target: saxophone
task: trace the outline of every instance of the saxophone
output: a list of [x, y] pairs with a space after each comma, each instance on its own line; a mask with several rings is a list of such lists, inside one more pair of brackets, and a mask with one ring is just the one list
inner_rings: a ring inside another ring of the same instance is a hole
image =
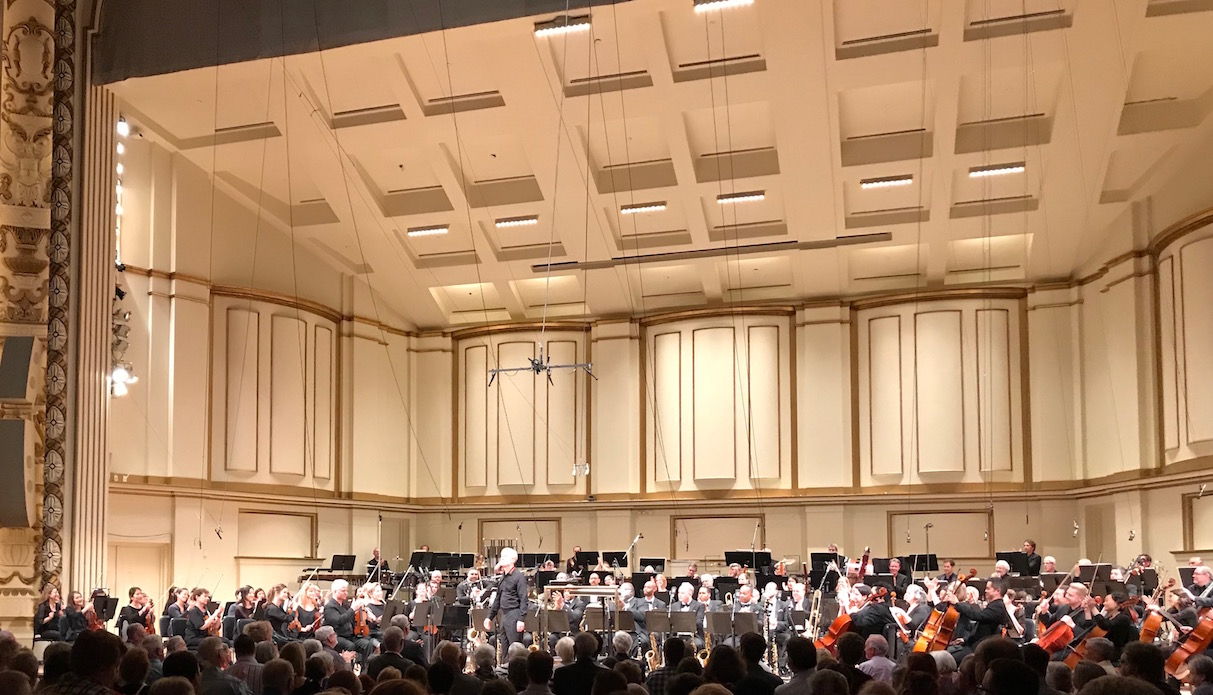
[[712, 637], [711, 633], [705, 630], [704, 637], [705, 647], [696, 656], [701, 665], [704, 666], [709, 658], [712, 647]]

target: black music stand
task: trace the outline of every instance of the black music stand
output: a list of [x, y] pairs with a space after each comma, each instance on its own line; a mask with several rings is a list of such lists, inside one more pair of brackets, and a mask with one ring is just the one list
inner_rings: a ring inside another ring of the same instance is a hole
[[473, 627], [480, 629], [485, 619], [488, 618], [489, 608], [471, 608], [469, 611], [469, 624]]
[[846, 558], [838, 553], [810, 553], [810, 559], [809, 566], [810, 572], [814, 570], [824, 570], [828, 567], [830, 563], [834, 563], [840, 570], [845, 567]]
[[1029, 596], [1034, 596], [1038, 595], [1041, 583], [1038, 577], [1027, 575], [1012, 577], [1007, 577], [1007, 584], [1008, 588], [1027, 592]]
[[603, 559], [603, 564], [609, 568], [621, 568], [627, 566], [628, 562], [627, 552], [623, 551], [606, 551], [602, 553]]
[[747, 611], [737, 613], [733, 616], [732, 627], [734, 635], [743, 635], [749, 633], [761, 634], [756, 613]]
[[[807, 622], [809, 614], [805, 611], [796, 609], [792, 609], [789, 613], [789, 618], [792, 629], [798, 633], [800, 633], [807, 629]], [[814, 635], [808, 639], [815, 639]]]
[[561, 559], [558, 552], [542, 552], [540, 553], [536, 553], [536, 567], [541, 567], [549, 561], [550, 561], [555, 565], [561, 565]]
[[601, 555], [599, 551], [579, 551], [574, 555], [575, 564], [585, 567], [587, 572], [597, 566]]
[[823, 567], [819, 569], [815, 568], [810, 570], [808, 578], [808, 582], [809, 590], [814, 591], [818, 590], [831, 591], [833, 590], [841, 576], [838, 572], [832, 569], [827, 570]]
[[355, 565], [356, 555], [333, 555], [330, 564], [330, 570], [334, 573], [349, 573], [353, 571]]
[[651, 566], [655, 572], [660, 573], [664, 572], [666, 567], [667, 559], [662, 557], [641, 557], [638, 563], [638, 568], [642, 569]]
[[420, 571], [427, 571], [431, 568], [435, 555], [433, 552], [425, 551], [414, 551], [411, 556], [408, 564]]
[[643, 596], [643, 585], [651, 580], [656, 576], [655, 573], [645, 572], [633, 572], [630, 579], [637, 596]]
[[1091, 595], [1100, 596], [1107, 596], [1112, 593], [1119, 592], [1127, 595], [1126, 586], [1124, 582], [1112, 581], [1106, 581], [1098, 580], [1092, 583], [1091, 591]]
[[1177, 568], [1180, 579], [1180, 586], [1187, 587], [1193, 585], [1194, 583], [1193, 575], [1196, 568], [1188, 566], [1182, 566]]
[[452, 554], [435, 554], [431, 570], [447, 571], [460, 570], [462, 559], [459, 555], [453, 555]]
[[383, 616], [380, 623], [385, 626], [389, 625], [391, 620], [395, 615], [408, 613], [408, 602], [403, 600], [389, 599], [385, 604]]
[[1096, 581], [1110, 581], [1111, 563], [1100, 563], [1088, 565], [1080, 565], [1078, 574], [1075, 580], [1083, 583], [1089, 586]]
[[546, 570], [536, 571], [535, 578], [536, 590], [542, 592], [549, 583], [554, 582], [558, 572]]
[[717, 577], [714, 581], [714, 587], [717, 592], [717, 599], [723, 601], [726, 594], [730, 594], [735, 597], [739, 588], [740, 584], [737, 579], [729, 577]]
[[458, 569], [469, 569], [475, 566], [475, 554], [471, 553], [454, 554], [454, 556], [458, 558]]
[[705, 614], [705, 633], [716, 635], [731, 634], [733, 629], [732, 622], [732, 613], [729, 611], [710, 611]]
[[1126, 583], [1138, 586], [1138, 594], [1143, 596], [1153, 594], [1157, 589], [1159, 583], [1157, 569], [1150, 567], [1148, 568], [1142, 568], [1136, 573], [1131, 575]]
[[1068, 574], [1055, 572], [1053, 573], [1041, 573], [1040, 578], [1043, 590], [1050, 595], [1057, 590], [1061, 582]]
[[702, 582], [698, 577], [681, 576], [672, 578], [669, 582], [669, 587], [675, 587], [675, 591], [684, 583], [688, 583], [692, 585], [694, 592], [697, 592]]
[[1010, 568], [1010, 573], [1020, 576], [1025, 576], [1029, 575], [1028, 556], [1021, 551], [1005, 551], [996, 553], [996, 561], [1003, 561], [1007, 562]]
[[939, 566], [937, 554], [929, 553], [927, 554], [915, 554], [904, 557], [902, 564], [903, 572], [939, 572]]
[[725, 564], [729, 565], [736, 564], [753, 569], [765, 568], [771, 566], [772, 562], [772, 557], [770, 552], [762, 551], [725, 551], [724, 556]]
[[630, 632], [636, 632], [636, 623], [633, 614], [627, 610], [617, 610], [610, 613], [616, 617], [615, 630]]
[[536, 567], [536, 560], [537, 554], [533, 553], [520, 553], [518, 564], [522, 569], [531, 569]]
[[542, 611], [540, 624], [546, 626], [543, 632], [546, 636], [554, 633], [568, 633], [572, 631], [571, 624], [571, 615], [569, 611], [563, 610], [546, 609]]
[[[213, 600], [208, 602], [207, 609], [207, 613], [212, 614], [220, 607], [219, 603]], [[222, 612], [221, 615], [225, 615]]]
[[[588, 632], [602, 632], [608, 630], [607, 619], [607, 613], [601, 605], [590, 605], [585, 607], [582, 618], [584, 625], [584, 629]], [[630, 613], [624, 612], [630, 617]]]
[[692, 635], [697, 634], [696, 613], [692, 611], [680, 611], [668, 613], [669, 621], [669, 628], [671, 633], [681, 635]]
[[867, 576], [864, 583], [873, 588], [879, 587], [883, 587], [892, 592], [895, 590], [894, 585], [894, 578], [892, 574], [888, 572], [887, 559], [885, 562], [885, 572], [872, 574]]
[[659, 610], [652, 610], [645, 612], [645, 624], [647, 631], [651, 634], [669, 634], [671, 631], [671, 616], [676, 614], [669, 613], [664, 609]]
[[[117, 613], [118, 603], [118, 597], [98, 596], [93, 599], [93, 604], [96, 615], [101, 622], [107, 622], [113, 619]], [[214, 609], [208, 611], [213, 613]]]
[[457, 604], [451, 604], [441, 608], [441, 626], [453, 633], [461, 633], [468, 628], [470, 621], [470, 607]]
[[871, 574], [880, 575], [886, 575], [890, 574], [890, 560], [893, 558], [870, 558], [870, 563], [872, 567], [872, 571]]

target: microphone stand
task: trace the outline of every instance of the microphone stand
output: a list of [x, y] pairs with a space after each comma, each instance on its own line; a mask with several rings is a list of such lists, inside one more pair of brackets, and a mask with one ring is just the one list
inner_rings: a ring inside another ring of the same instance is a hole
[[761, 519], [756, 522], [754, 531], [752, 535], [751, 552], [751, 568], [757, 573], [756, 560], [756, 545], [758, 532], [761, 524]]
[[383, 557], [382, 553], [383, 551], [381, 542], [382, 540], [382, 512], [380, 511], [377, 515], [377, 535], [376, 546], [380, 551], [380, 556], [376, 563], [374, 574], [374, 581], [377, 582], [381, 581]]

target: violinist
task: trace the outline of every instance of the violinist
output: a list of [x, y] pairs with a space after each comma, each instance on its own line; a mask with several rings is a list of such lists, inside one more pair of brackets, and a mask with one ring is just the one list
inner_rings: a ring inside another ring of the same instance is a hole
[[856, 632], [862, 635], [865, 639], [870, 636], [883, 634], [885, 627], [897, 624], [887, 601], [888, 591], [884, 586], [873, 589], [865, 585], [859, 585], [855, 588], [863, 598], [863, 606], [851, 613], [852, 623]]
[[1113, 592], [1103, 598], [1102, 610], [1098, 609], [1097, 601], [1092, 597], [1088, 597], [1084, 602], [1084, 607], [1086, 614], [1092, 621], [1094, 625], [1105, 631], [1106, 638], [1112, 642], [1114, 649], [1112, 661], [1119, 661], [1120, 654], [1126, 643], [1139, 640], [1139, 633], [1128, 610], [1121, 607], [1127, 600], [1127, 596], [1120, 592]]
[[169, 589], [167, 605], [164, 610], [163, 615], [173, 619], [184, 618], [189, 606], [190, 592], [189, 588], [173, 586]]
[[292, 628], [291, 624], [295, 616], [294, 607], [287, 604], [291, 601], [291, 595], [284, 584], [278, 584], [271, 588], [270, 592], [271, 598], [265, 610], [265, 619], [270, 623], [273, 630], [272, 639], [274, 643], [280, 646], [298, 638], [298, 633]]
[[59, 632], [64, 642], [73, 642], [80, 634], [89, 629], [90, 623], [90, 616], [95, 616], [95, 610], [91, 602], [87, 603], [80, 591], [69, 592], [68, 603], [59, 622]]
[[238, 588], [235, 595], [236, 601], [229, 606], [227, 613], [227, 617], [232, 617], [238, 620], [245, 619], [252, 619], [255, 606], [255, 596], [253, 587], [246, 585]]
[[375, 645], [369, 638], [354, 636], [355, 612], [363, 609], [367, 602], [366, 598], [350, 600], [349, 585], [346, 580], [339, 579], [332, 582], [329, 599], [323, 606], [323, 623], [334, 630], [336, 637], [336, 648], [338, 652], [354, 651], [362, 657], [369, 657]]
[[365, 607], [367, 621], [371, 638], [376, 641], [376, 647], [381, 639], [383, 628], [382, 619], [386, 608], [385, 591], [381, 584], [373, 582], [365, 586], [366, 602]]
[[954, 644], [947, 649], [958, 662], [973, 651], [980, 642], [990, 637], [999, 635], [1003, 627], [1011, 624], [1006, 598], [1006, 580], [992, 577], [986, 581], [985, 594], [986, 604], [984, 608], [974, 603], [960, 603], [954, 592], [946, 592], [941, 598], [942, 603], [951, 603], [962, 617], [968, 619], [971, 625], [963, 644]]
[[51, 584], [47, 584], [43, 588], [41, 596], [42, 600], [36, 607], [33, 625], [35, 640], [60, 641], [60, 623], [65, 614], [65, 607], [62, 602], [58, 588]]
[[252, 616], [252, 620], [265, 620], [265, 609], [268, 603], [266, 591], [262, 588], [257, 588], [254, 592], [254, 600]]
[[199, 587], [191, 590], [191, 605], [186, 614], [187, 622], [184, 635], [185, 640], [190, 649], [195, 649], [205, 639], [212, 636], [219, 636], [226, 644], [227, 640], [217, 633], [221, 630], [222, 618], [218, 607], [213, 613], [209, 612], [209, 607], [211, 596], [209, 589]]
[[320, 589], [317, 585], [308, 583], [301, 588], [296, 600], [295, 619], [298, 624], [298, 638], [303, 639], [310, 638], [318, 626], [323, 615]]
[[139, 587], [131, 587], [128, 592], [130, 602], [120, 610], [116, 623], [120, 634], [125, 636], [127, 625], [136, 624], [147, 625], [149, 616], [154, 616], [152, 601]]

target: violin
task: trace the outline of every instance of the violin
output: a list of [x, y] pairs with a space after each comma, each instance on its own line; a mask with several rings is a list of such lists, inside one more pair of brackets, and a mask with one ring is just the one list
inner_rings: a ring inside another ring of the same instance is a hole
[[106, 630], [105, 622], [97, 616], [94, 605], [90, 601], [83, 610], [87, 618], [87, 629], [93, 631], [101, 631]]
[[354, 620], [353, 633], [355, 637], [370, 637], [370, 630], [367, 618], [366, 608], [362, 607], [354, 611]]
[[145, 628], [148, 635], [156, 635], [155, 618], [154, 605], [153, 601], [149, 599], [147, 603], [147, 610], [145, 614]]

